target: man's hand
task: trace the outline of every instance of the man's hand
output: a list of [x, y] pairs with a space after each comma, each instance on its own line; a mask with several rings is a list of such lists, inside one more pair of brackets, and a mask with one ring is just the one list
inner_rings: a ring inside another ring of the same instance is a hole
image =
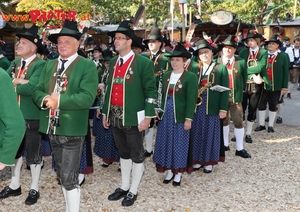
[[59, 95], [56, 93], [52, 93], [51, 96], [45, 98], [44, 103], [46, 103], [46, 106], [50, 109], [57, 109], [58, 107], [58, 101]]
[[97, 109], [96, 112], [96, 118], [99, 119], [100, 119], [101, 112], [100, 109]]
[[13, 81], [13, 85], [16, 86], [20, 84], [26, 84], [30, 81], [29, 80], [23, 79], [14, 79]]
[[284, 96], [287, 92], [287, 90], [281, 90], [281, 95]]
[[110, 124], [109, 120], [107, 123], [106, 119], [106, 115], [103, 115], [102, 123], [103, 121], [103, 126], [105, 129], [109, 129]]
[[0, 170], [3, 170], [6, 166], [6, 165], [0, 163]]
[[138, 125], [138, 129], [140, 133], [141, 132], [144, 130], [148, 129], [150, 125], [151, 119], [152, 118], [146, 118]]

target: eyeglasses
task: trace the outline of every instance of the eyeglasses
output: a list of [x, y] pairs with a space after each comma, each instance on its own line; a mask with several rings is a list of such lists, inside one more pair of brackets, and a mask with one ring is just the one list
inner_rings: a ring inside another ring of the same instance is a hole
[[114, 37], [114, 40], [128, 40], [128, 38], [124, 37]]

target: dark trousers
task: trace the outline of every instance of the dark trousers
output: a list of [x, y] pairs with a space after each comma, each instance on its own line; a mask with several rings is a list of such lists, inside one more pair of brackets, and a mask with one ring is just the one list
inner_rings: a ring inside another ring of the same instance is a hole
[[57, 177], [59, 178], [62, 186], [68, 191], [78, 187], [79, 185], [78, 179], [80, 163], [82, 152], [84, 140], [84, 136], [78, 136], [71, 137], [55, 135], [49, 135], [50, 140], [54, 159], [55, 160]]
[[263, 84], [247, 83], [244, 90], [243, 95], [243, 108], [244, 120], [245, 118], [246, 120], [245, 113], [248, 105], [248, 113], [247, 120], [251, 122], [253, 122], [256, 118], [256, 112], [261, 96], [263, 89]]
[[278, 104], [281, 92], [282, 91], [275, 91], [263, 90], [262, 98], [261, 99], [258, 109], [261, 111], [266, 110], [268, 103], [269, 111], [274, 112], [278, 111], [277, 110], [277, 104]]
[[39, 133], [39, 120], [25, 120], [26, 127], [26, 131], [21, 144], [18, 150], [16, 157], [16, 159], [21, 157], [24, 151], [26, 145], [26, 147], [27, 154], [26, 159], [27, 165], [38, 164], [40, 164], [42, 161], [41, 139], [41, 135]]
[[119, 156], [124, 159], [130, 159], [135, 163], [141, 163], [145, 160], [144, 156], [143, 151], [144, 150], [143, 145], [144, 131], [140, 133], [137, 126], [123, 126], [122, 121], [123, 119], [118, 118], [116, 117], [111, 113], [110, 120], [115, 144], [118, 150]]

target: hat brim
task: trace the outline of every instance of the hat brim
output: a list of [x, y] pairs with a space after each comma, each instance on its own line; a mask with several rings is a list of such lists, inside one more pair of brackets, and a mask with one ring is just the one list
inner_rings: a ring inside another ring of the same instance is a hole
[[184, 57], [188, 59], [192, 56], [191, 55], [189, 52], [173, 51], [172, 54], [168, 55], [165, 54], [166, 57]]
[[132, 41], [132, 46], [138, 46], [139, 44], [139, 40], [137, 36], [135, 34], [128, 30], [124, 28], [124, 30], [121, 29], [114, 31], [107, 32], [107, 35], [113, 38], [114, 38], [116, 33], [121, 33], [129, 37], [133, 42]]
[[198, 53], [200, 49], [202, 49], [206, 48], [212, 50], [214, 49], [210, 46], [206, 45], [201, 46], [203, 45], [200, 45], [199, 48], [196, 49], [193, 53], [193, 55], [198, 57], [199, 55], [199, 53]]
[[279, 45], [283, 44], [278, 40], [274, 41], [275, 40], [271, 40], [269, 41], [265, 41], [266, 46], [267, 45], [271, 42], [276, 43]]
[[221, 50], [224, 46], [229, 46], [233, 47], [237, 49], [238, 46], [235, 44], [218, 44], [218, 46]]
[[247, 37], [241, 40], [245, 42], [246, 40], [251, 38], [255, 39], [256, 38], [260, 38], [260, 35], [259, 34], [255, 34], [251, 36], [246, 35], [248, 36]]
[[81, 33], [74, 34], [64, 33], [55, 33], [57, 34], [52, 34], [48, 36], [48, 40], [49, 40], [53, 43], [57, 44], [57, 41], [58, 37], [63, 36], [67, 36], [72, 37], [79, 41], [82, 35], [81, 34]]
[[33, 44], [37, 46], [37, 52], [39, 53], [44, 52], [44, 48], [41, 42], [41, 40], [36, 37], [32, 36], [33, 35], [20, 34], [16, 34], [16, 35], [19, 39], [24, 38], [28, 40], [33, 43]]

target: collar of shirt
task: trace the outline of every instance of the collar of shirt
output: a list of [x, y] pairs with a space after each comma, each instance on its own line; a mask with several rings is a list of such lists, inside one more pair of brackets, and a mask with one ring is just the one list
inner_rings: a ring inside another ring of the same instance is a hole
[[26, 67], [34, 60], [37, 55], [35, 54], [33, 54], [33, 55], [25, 60], [22, 59], [21, 61], [21, 65], [23, 60], [24, 61], [26, 62], [25, 67]]
[[268, 50], [268, 55], [274, 54], [272, 55], [277, 56], [280, 51], [276, 50], [278, 51], [276, 51], [272, 53], [271, 54]]
[[[72, 62], [76, 59], [78, 55], [77, 52], [76, 53], [68, 58], [66, 58], [67, 62], [64, 64], [65, 70], [67, 69]], [[61, 58], [62, 60], [61, 56], [59, 56], [58, 61], [58, 68], [60, 68], [62, 64]]]
[[123, 64], [126, 63], [126, 62], [130, 57], [134, 55], [134, 51], [133, 53], [132, 49], [129, 53], [122, 57], [119, 56], [119, 60], [118, 58], [119, 62], [121, 57], [123, 60]]
[[255, 53], [256, 54], [259, 49], [258, 45], [257, 47], [253, 49], [251, 48], [249, 48], [250, 53], [251, 55], [253, 50]]
[[[228, 58], [226, 58], [223, 56], [222, 57], [223, 66], [224, 64], [226, 66], [228, 62]], [[231, 65], [234, 60], [234, 55], [229, 59], [230, 61], [230, 63]]]

